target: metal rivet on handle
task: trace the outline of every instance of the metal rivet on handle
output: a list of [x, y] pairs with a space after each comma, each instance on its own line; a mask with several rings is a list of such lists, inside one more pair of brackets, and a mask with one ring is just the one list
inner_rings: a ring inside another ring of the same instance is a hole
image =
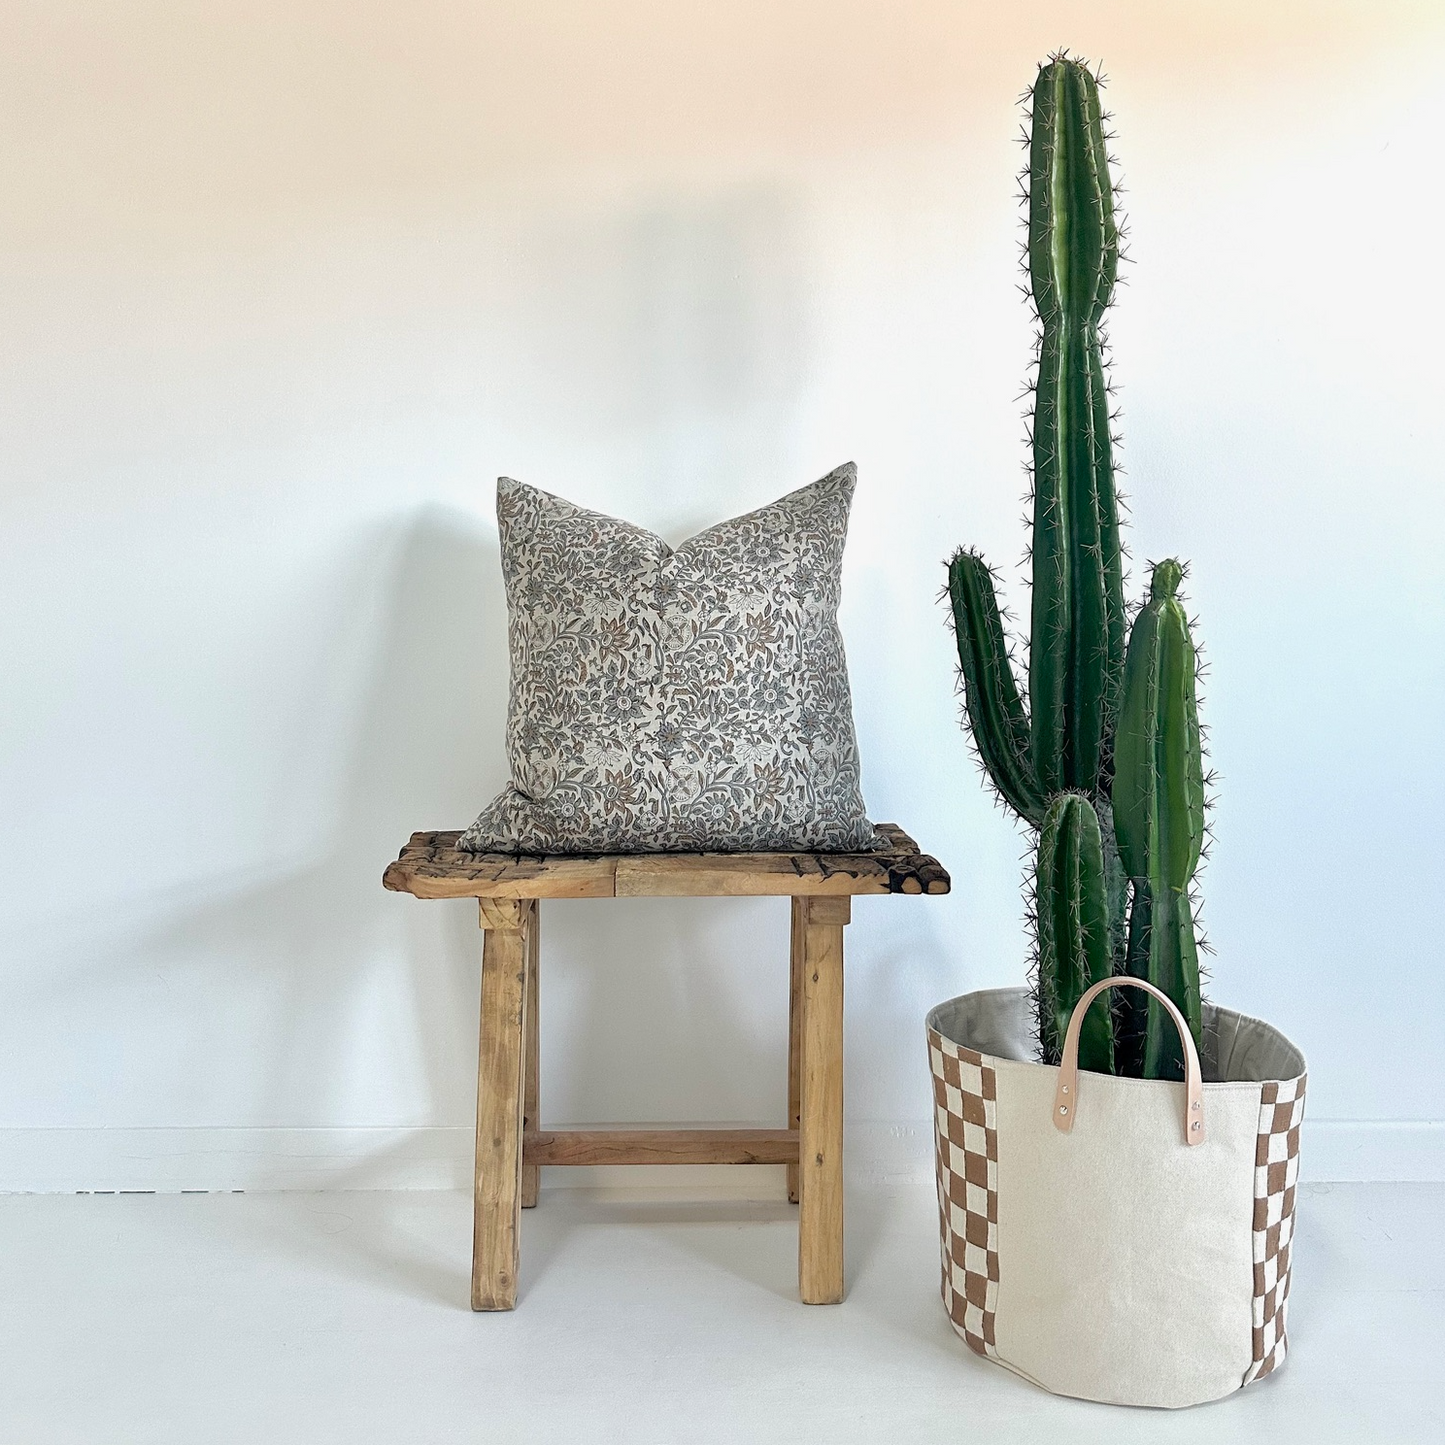
[[1191, 1125], [1191, 1131], [1196, 1132], [1200, 1129], [1200, 1125], [1198, 1121], [1194, 1121]]
[[1201, 1106], [1200, 1102], [1196, 1100], [1191, 1105], [1191, 1110], [1194, 1112], [1198, 1112]]
[[1061, 1088], [1061, 1093], [1068, 1094], [1069, 1090], [1068, 1085], [1063, 1085]]
[[1062, 1115], [1067, 1115], [1068, 1111], [1067, 1106], [1060, 1105], [1059, 1112]]

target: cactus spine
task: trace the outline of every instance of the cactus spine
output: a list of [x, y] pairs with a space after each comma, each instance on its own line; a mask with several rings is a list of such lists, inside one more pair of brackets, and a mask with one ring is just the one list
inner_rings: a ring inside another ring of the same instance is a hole
[[[1082, 63], [1060, 54], [1041, 66], [1031, 96], [1028, 184], [1028, 275], [1040, 331], [1032, 433], [1033, 518], [1031, 627], [1026, 706], [1011, 661], [992, 571], [976, 551], [961, 550], [950, 560], [948, 585], [969, 723], [979, 756], [1003, 801], [1040, 833], [1035, 880], [1036, 996], [1041, 1057], [1056, 1063], [1071, 1009], [1088, 985], [1113, 972], [1133, 971], [1166, 989], [1199, 1034], [1200, 998], [1190, 890], [1202, 835], [1203, 798], [1192, 645], [1183, 611], [1174, 594], [1183, 571], [1176, 562], [1161, 563], [1126, 648], [1120, 537], [1108, 395], [1099, 329], [1114, 292], [1120, 241], [1096, 79]], [[1134, 1007], [1131, 1001], [1093, 1005], [1081, 1036], [1081, 1064], [1099, 1070], [1174, 1078], [1180, 1049], [1161, 1010]]]

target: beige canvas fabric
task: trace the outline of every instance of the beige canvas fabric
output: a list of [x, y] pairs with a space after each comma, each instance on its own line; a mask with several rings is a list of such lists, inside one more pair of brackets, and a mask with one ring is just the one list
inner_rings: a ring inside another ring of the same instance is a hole
[[1180, 1131], [1184, 1087], [1081, 1073], [1074, 1130], [1065, 1135], [1052, 1128], [1055, 1069], [1001, 1060], [997, 1066], [999, 1275], [996, 1340], [1000, 1360], [1055, 1392], [1113, 1403], [1177, 1406], [1213, 1399], [1238, 1389], [1251, 1362], [1251, 1215], [1260, 1085], [1250, 1082], [1205, 1087], [1206, 1140], [1187, 1148]]
[[1257, 1020], [1206, 1005], [1203, 1055], [1206, 1138], [1193, 1148], [1183, 1143], [1184, 1086], [1080, 1073], [1071, 1134], [1052, 1127], [1058, 1069], [1034, 1064], [1028, 993], [1017, 989], [979, 992], [943, 1004], [929, 1016], [929, 1050], [934, 1079], [944, 1302], [955, 1328], [975, 1351], [1053, 1392], [1111, 1403], [1175, 1407], [1216, 1400], [1282, 1363], [1304, 1084], [1304, 1057], [1278, 1031]]

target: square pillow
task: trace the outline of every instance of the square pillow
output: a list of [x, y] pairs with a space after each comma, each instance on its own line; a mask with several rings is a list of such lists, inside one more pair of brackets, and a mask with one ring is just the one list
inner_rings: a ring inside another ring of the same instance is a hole
[[460, 849], [514, 853], [592, 853], [678, 851], [861, 851], [873, 847], [874, 831], [864, 812], [844, 648], [837, 623], [841, 564], [857, 468], [851, 463], [761, 509], [715, 526], [674, 548], [642, 528], [593, 512], [510, 478], [498, 481], [497, 511], [509, 617], [511, 684], [506, 739], [512, 781], [458, 840]]

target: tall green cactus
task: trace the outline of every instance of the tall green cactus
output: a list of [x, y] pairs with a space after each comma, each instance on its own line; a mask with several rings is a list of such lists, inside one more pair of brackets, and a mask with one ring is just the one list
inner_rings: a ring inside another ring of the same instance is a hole
[[[1028, 274], [1041, 334], [1032, 431], [1033, 514], [1031, 631], [1026, 704], [1014, 672], [991, 569], [977, 552], [961, 550], [949, 561], [949, 589], [970, 731], [997, 793], [1040, 834], [1034, 892], [1038, 1029], [1043, 1061], [1056, 1062], [1071, 1009], [1090, 984], [1114, 972], [1131, 971], [1166, 989], [1198, 1033], [1201, 1006], [1190, 891], [1202, 829], [1203, 797], [1192, 646], [1182, 608], [1174, 596], [1182, 571], [1174, 561], [1156, 567], [1151, 598], [1134, 624], [1126, 657], [1121, 555], [1110, 416], [1099, 329], [1116, 284], [1119, 238], [1096, 78], [1079, 62], [1059, 54], [1041, 66], [1033, 90], [1028, 175]], [[1085, 1068], [1173, 1078], [1181, 1064], [1178, 1042], [1162, 1009], [1101, 1000], [1092, 1007], [1080, 1040]]]

